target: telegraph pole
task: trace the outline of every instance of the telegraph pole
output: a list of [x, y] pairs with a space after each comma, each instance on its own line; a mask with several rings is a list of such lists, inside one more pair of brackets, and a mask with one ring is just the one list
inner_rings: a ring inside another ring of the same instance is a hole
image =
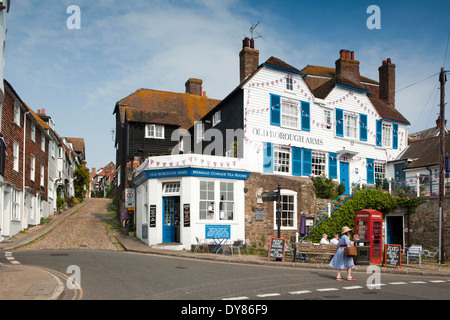
[[440, 264], [445, 264], [444, 243], [444, 230], [445, 226], [444, 217], [444, 190], [445, 168], [444, 170], [445, 162], [445, 140], [446, 136], [445, 119], [445, 88], [446, 76], [444, 68], [441, 68], [439, 79], [440, 83], [440, 144], [439, 167], [439, 260]]

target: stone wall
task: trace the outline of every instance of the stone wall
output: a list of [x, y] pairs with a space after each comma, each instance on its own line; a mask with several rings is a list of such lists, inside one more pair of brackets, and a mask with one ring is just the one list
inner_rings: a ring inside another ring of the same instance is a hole
[[[439, 246], [439, 199], [436, 197], [431, 197], [429, 198], [421, 198], [425, 201], [417, 207], [414, 213], [405, 216], [405, 226], [409, 232], [405, 232], [405, 243], [411, 245], [417, 244], [418, 245], [422, 245], [424, 249], [436, 251]], [[445, 240], [444, 245], [445, 254], [448, 259], [450, 255], [450, 197], [446, 197], [444, 205], [444, 222], [445, 220], [444, 236]]]
[[[281, 188], [297, 192], [297, 224], [294, 230], [281, 230], [280, 236], [290, 241], [295, 236], [299, 229], [300, 218], [303, 211], [307, 218], [313, 218], [323, 210], [325, 209], [329, 200], [321, 199], [317, 199], [312, 188], [312, 183], [309, 178], [288, 176], [284, 177], [279, 175], [252, 173], [244, 185], [247, 190], [245, 197], [245, 231], [247, 243], [256, 243], [258, 247], [268, 248], [270, 237], [277, 237], [277, 231], [275, 227], [274, 202], [266, 202], [262, 203], [261, 192], [271, 192], [276, 190], [279, 184]], [[257, 208], [264, 208], [264, 220], [260, 221], [256, 220]]]

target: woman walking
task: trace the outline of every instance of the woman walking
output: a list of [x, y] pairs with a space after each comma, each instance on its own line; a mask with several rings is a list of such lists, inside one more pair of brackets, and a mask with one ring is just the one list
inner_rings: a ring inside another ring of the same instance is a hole
[[346, 226], [342, 227], [342, 233], [338, 245], [338, 250], [329, 264], [332, 268], [337, 269], [337, 276], [336, 280], [344, 280], [341, 276], [341, 272], [343, 269], [347, 269], [347, 280], [356, 280], [351, 275], [351, 270], [354, 266], [354, 262], [352, 257], [345, 256], [344, 251], [345, 247], [351, 246], [349, 235], [351, 229]]

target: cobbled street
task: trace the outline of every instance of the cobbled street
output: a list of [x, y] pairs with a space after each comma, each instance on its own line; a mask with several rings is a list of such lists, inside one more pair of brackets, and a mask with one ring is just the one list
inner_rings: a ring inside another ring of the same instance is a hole
[[86, 205], [82, 206], [54, 228], [41, 239], [39, 239], [28, 245], [17, 249], [17, 251], [32, 250], [49, 250], [76, 249], [99, 250], [122, 250], [120, 246], [116, 244], [116, 240], [112, 234], [108, 234], [107, 224], [103, 221], [107, 218], [107, 208], [111, 201], [110, 199], [93, 198], [88, 201]]

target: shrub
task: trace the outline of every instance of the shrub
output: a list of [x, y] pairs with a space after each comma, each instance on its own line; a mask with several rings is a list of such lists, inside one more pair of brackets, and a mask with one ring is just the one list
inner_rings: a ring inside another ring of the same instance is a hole
[[321, 176], [312, 176], [310, 177], [313, 183], [313, 190], [314, 190], [317, 197], [317, 198], [326, 199], [332, 199], [337, 197], [336, 191], [335, 188], [336, 188], [332, 178], [328, 178], [324, 175], [319, 175]]

